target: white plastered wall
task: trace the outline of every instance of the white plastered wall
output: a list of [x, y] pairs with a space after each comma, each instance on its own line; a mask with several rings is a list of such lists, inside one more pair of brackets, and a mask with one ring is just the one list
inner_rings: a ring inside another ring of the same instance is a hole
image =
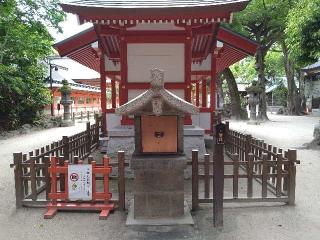
[[164, 70], [165, 82], [179, 82], [181, 83], [185, 81], [185, 73], [184, 66], [185, 68], [184, 51], [184, 44], [174, 43], [167, 44], [157, 43], [145, 43], [141, 44], [128, 44], [128, 82], [150, 82], [150, 70], [154, 68], [159, 68]]
[[197, 115], [192, 115], [192, 121], [193, 125], [196, 125], [206, 130], [209, 130], [210, 128], [210, 113], [204, 112], [202, 112]]
[[120, 63], [118, 63], [115, 65], [106, 55], [105, 57], [105, 67], [106, 71], [120, 71]]
[[108, 113], [106, 114], [107, 130], [110, 130], [120, 125], [121, 117], [122, 116], [112, 113]]
[[[145, 89], [141, 89], [137, 90], [137, 89], [132, 90], [134, 89], [129, 89], [128, 92], [128, 99], [129, 101], [136, 97], [145, 91], [147, 90]], [[168, 90], [171, 92], [181, 98], [184, 99], [184, 90], [176, 89], [174, 90]]]
[[192, 65], [192, 71], [211, 71], [211, 54], [209, 54], [207, 58], [200, 64], [194, 63]]

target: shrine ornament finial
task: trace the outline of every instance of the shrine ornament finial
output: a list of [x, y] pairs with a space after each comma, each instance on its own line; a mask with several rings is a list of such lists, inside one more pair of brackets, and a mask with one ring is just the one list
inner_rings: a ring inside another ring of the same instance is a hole
[[160, 69], [156, 68], [150, 70], [151, 72], [151, 88], [154, 89], [163, 89], [164, 87], [164, 71]]

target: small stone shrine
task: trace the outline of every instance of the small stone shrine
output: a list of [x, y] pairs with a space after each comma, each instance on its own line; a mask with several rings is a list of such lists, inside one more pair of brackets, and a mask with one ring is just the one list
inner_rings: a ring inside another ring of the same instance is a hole
[[186, 166], [186, 158], [184, 154], [183, 140], [184, 114], [198, 114], [198, 108], [164, 89], [164, 72], [158, 69], [152, 69], [151, 74], [152, 79], [150, 89], [146, 91], [134, 99], [116, 109], [116, 114], [134, 116], [135, 146], [135, 151], [132, 156], [131, 167], [134, 171], [134, 182], [133, 186], [134, 202], [134, 219], [149, 219], [176, 218], [184, 215], [184, 170]]

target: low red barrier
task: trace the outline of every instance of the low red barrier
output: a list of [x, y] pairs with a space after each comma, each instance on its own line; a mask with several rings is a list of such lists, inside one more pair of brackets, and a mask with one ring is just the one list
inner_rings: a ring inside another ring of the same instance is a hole
[[[65, 161], [63, 166], [57, 165], [57, 161], [56, 157], [51, 157], [51, 165], [48, 170], [51, 176], [51, 191], [48, 196], [51, 201], [48, 205], [48, 210], [44, 217], [46, 219], [50, 219], [54, 217], [58, 210], [73, 210], [96, 211], [101, 211], [100, 214], [99, 219], [106, 219], [111, 211], [114, 209], [114, 204], [110, 202], [112, 195], [109, 191], [109, 172], [110, 174], [112, 169], [109, 165], [109, 157], [105, 156], [103, 160], [103, 166], [97, 166], [95, 160], [90, 163], [92, 167], [92, 200], [88, 201], [77, 201], [73, 202], [69, 200], [68, 181], [68, 171], [69, 161]], [[96, 187], [96, 174], [103, 174], [103, 192], [97, 192]], [[58, 175], [62, 175], [64, 176], [65, 190], [58, 192], [57, 187], [57, 183]], [[79, 161], [79, 164], [82, 164], [82, 161]]]

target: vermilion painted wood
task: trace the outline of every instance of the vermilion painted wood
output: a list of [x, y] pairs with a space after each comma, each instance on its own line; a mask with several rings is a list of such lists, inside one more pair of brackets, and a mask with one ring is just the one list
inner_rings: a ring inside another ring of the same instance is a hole
[[[135, 14], [134, 16], [125, 14], [116, 14], [114, 11], [107, 14], [105, 13], [99, 13], [98, 9], [94, 9], [86, 8], [85, 12], [77, 13], [83, 21], [83, 22], [92, 20], [92, 22], [96, 23], [96, 20], [103, 20], [106, 22], [107, 20], [116, 21], [120, 20], [125, 21], [125, 20], [129, 21], [131, 20], [135, 21], [137, 20], [141, 22], [146, 20], [159, 21], [173, 21], [177, 22], [176, 20], [182, 21], [184, 19], [187, 21], [193, 19], [207, 19], [205, 18], [211, 19], [213, 18], [225, 22], [229, 22], [231, 10], [229, 9], [225, 9], [225, 12], [213, 12], [208, 10], [199, 12], [194, 11], [194, 9], [188, 9], [193, 12], [189, 14], [184, 14], [179, 8], [179, 12], [172, 13], [170, 16], [168, 13], [168, 8], [164, 13], [159, 14], [155, 12], [153, 16], [150, 13], [150, 9], [148, 13], [145, 12], [140, 15]], [[130, 9], [126, 9], [129, 11], [134, 12]], [[113, 25], [117, 25], [116, 23]]]
[[196, 94], [195, 99], [196, 97], [196, 106], [200, 107], [199, 106], [199, 100], [200, 86], [199, 82], [196, 82]]
[[201, 83], [202, 87], [202, 108], [206, 108], [207, 106], [207, 93], [206, 82], [206, 78], [202, 78], [202, 85]]
[[217, 39], [222, 42], [231, 46], [244, 52], [245, 52], [250, 55], [254, 55], [258, 47], [258, 44], [255, 42], [238, 34], [236, 34], [230, 30], [229, 30], [225, 28], [220, 28], [217, 34]]
[[185, 100], [189, 102], [191, 102], [191, 68], [192, 62], [191, 64], [192, 58], [191, 41], [192, 35], [190, 27], [189, 29], [186, 29], [185, 44], [185, 87], [186, 85], [185, 92]]
[[84, 31], [69, 38], [55, 44], [53, 46], [59, 53], [61, 57], [65, 56], [82, 48], [96, 41], [97, 41], [97, 36], [95, 31], [93, 27], [89, 29]]
[[[48, 210], [44, 217], [46, 219], [53, 218], [58, 210], [77, 210], [94, 211], [101, 210], [100, 219], [106, 219], [110, 211], [114, 210], [114, 204], [109, 202], [113, 195], [109, 191], [109, 175], [113, 169], [109, 165], [109, 157], [104, 156], [102, 166], [97, 166], [95, 161], [91, 161], [92, 169], [92, 202], [68, 202], [68, 176], [67, 171], [69, 162], [67, 161], [64, 162], [64, 166], [58, 166], [57, 163], [56, 157], [51, 157], [51, 166], [47, 169], [51, 176], [51, 191], [48, 196], [51, 201], [48, 205]], [[64, 173], [65, 179], [65, 188], [64, 192], [57, 192], [57, 174], [61, 174]], [[103, 192], [96, 192], [96, 174], [103, 174], [103, 178], [104, 188]], [[83, 161], [79, 161], [79, 164], [83, 164]]]
[[115, 109], [107, 109], [107, 113], [115, 113]]
[[104, 54], [101, 54], [100, 57], [100, 79], [101, 97], [101, 108], [103, 116], [102, 127], [102, 131], [104, 135], [106, 135], [107, 129], [107, 124], [106, 111], [107, 105], [106, 85], [106, 76], [105, 71], [106, 73], [105, 64], [105, 59]]
[[139, 35], [135, 36], [127, 36], [127, 42], [130, 43], [184, 43], [185, 41], [185, 37], [184, 35], [178, 36], [172, 35], [174, 36], [156, 35]]
[[[109, 76], [118, 76], [122, 73], [119, 71], [106, 71], [106, 75]], [[117, 82], [117, 79], [116, 80]]]
[[114, 75], [111, 80], [111, 86], [112, 102], [112, 108], [116, 108], [116, 88], [115, 84], [116, 78]]
[[214, 118], [215, 106], [216, 94], [215, 89], [216, 91], [216, 56], [213, 52], [211, 55], [211, 75], [210, 92], [210, 102], [211, 116], [211, 120], [210, 129], [213, 133]]
[[120, 57], [121, 65], [121, 69], [120, 73], [121, 77], [120, 86], [120, 92], [119, 90], [120, 96], [120, 105], [122, 105], [128, 101], [128, 97], [127, 80], [128, 65], [127, 60], [127, 40], [124, 35], [124, 31], [123, 31], [120, 38], [120, 53], [121, 59]]

